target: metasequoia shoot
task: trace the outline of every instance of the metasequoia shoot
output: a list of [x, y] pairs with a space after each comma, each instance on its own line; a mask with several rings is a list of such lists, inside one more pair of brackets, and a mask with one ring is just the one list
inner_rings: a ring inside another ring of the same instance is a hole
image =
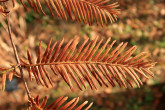
[[[149, 59], [150, 54], [145, 52], [139, 53], [136, 55], [134, 54], [138, 46], [133, 46], [126, 50], [128, 43], [123, 42], [116, 46], [115, 47], [116, 40], [113, 41], [109, 38], [105, 40], [101, 39], [97, 36], [94, 40], [90, 41], [88, 38], [84, 40], [82, 44], [79, 43], [79, 39], [77, 38], [69, 40], [65, 45], [63, 39], [59, 42], [57, 41], [52, 44], [52, 38], [50, 39], [46, 49], [42, 53], [42, 40], [40, 43], [38, 49], [36, 62], [31, 54], [30, 50], [27, 50], [27, 58], [25, 59], [19, 57], [17, 50], [12, 37], [12, 32], [9, 20], [10, 18], [10, 12], [8, 3], [11, 2], [14, 8], [16, 0], [0, 0], [0, 13], [6, 18], [8, 29], [9, 36], [12, 46], [15, 57], [17, 64], [11, 64], [11, 68], [0, 67], [0, 77], [2, 77], [2, 90], [5, 90], [6, 79], [12, 80], [14, 76], [21, 78], [24, 84], [26, 92], [28, 96], [29, 103], [28, 110], [58, 110], [56, 109], [64, 110], [66, 109], [71, 110], [79, 110], [83, 109], [87, 110], [91, 107], [93, 103], [87, 104], [89, 102], [87, 101], [78, 106], [79, 98], [75, 98], [68, 102], [66, 102], [69, 97], [60, 97], [51, 104], [47, 106], [45, 106], [47, 102], [47, 97], [45, 96], [41, 104], [39, 102], [39, 95], [34, 99], [30, 92], [24, 76], [23, 70], [27, 70], [29, 75], [29, 81], [35, 80], [37, 84], [48, 87], [53, 87], [55, 82], [52, 81], [52, 77], [55, 77], [60, 75], [70, 88], [72, 90], [74, 90], [75, 86], [81, 90], [87, 89], [88, 84], [92, 90], [100, 88], [97, 86], [114, 87], [117, 85], [127, 88], [129, 86], [133, 88], [135, 83], [138, 88], [143, 85], [141, 78], [149, 79], [149, 76], [153, 76], [151, 69], [156, 63]], [[57, 16], [65, 20], [69, 18], [78, 22], [82, 22], [85, 24], [92, 25], [96, 23], [97, 26], [107, 25], [116, 21], [119, 14], [120, 9], [117, 9], [119, 6], [118, 2], [113, 2], [113, 4], [111, 0], [17, 0], [27, 9], [31, 9], [35, 12], [39, 14], [48, 15], [43, 7], [44, 4], [48, 9], [52, 17], [56, 17]], [[16, 69], [20, 69], [20, 73], [16, 73]], [[28, 3], [28, 6], [24, 5]]]

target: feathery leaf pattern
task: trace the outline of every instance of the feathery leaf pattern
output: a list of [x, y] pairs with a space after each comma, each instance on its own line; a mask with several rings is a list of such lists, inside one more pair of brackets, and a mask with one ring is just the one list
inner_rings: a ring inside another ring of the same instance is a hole
[[[109, 19], [111, 23], [115, 22], [116, 19], [117, 21], [117, 16], [119, 13], [119, 9], [115, 9], [119, 6], [118, 2], [113, 3], [109, 3], [112, 1], [110, 0], [44, 0], [44, 1], [50, 12], [53, 17], [55, 16], [55, 12], [57, 16], [63, 19], [67, 20], [69, 18], [66, 16], [70, 16], [68, 17], [73, 20], [74, 19], [79, 22], [83, 22], [86, 24], [92, 25], [94, 21], [99, 25], [103, 26], [104, 23], [107, 24]], [[46, 15], [42, 6], [40, 0], [27, 0], [27, 1], [31, 8], [32, 7], [34, 11], [38, 13], [43, 13], [41, 14]], [[23, 0], [20, 0], [20, 1], [26, 9], [27, 8], [24, 3]]]
[[63, 47], [64, 39], [58, 43], [56, 42], [51, 46], [52, 39], [50, 39], [47, 47], [44, 53], [41, 53], [41, 48], [42, 42], [40, 42], [38, 53], [37, 61], [34, 63], [31, 55], [28, 49], [27, 54], [28, 62], [21, 60], [22, 66], [28, 70], [29, 74], [30, 80], [32, 80], [32, 76], [34, 76], [38, 84], [40, 83], [44, 86], [49, 87], [49, 84], [53, 85], [50, 75], [45, 66], [49, 66], [52, 71], [55, 75], [61, 75], [63, 79], [72, 90], [73, 88], [72, 82], [75, 82], [79, 89], [83, 90], [82, 85], [86, 89], [87, 87], [85, 81], [88, 83], [91, 89], [97, 89], [96, 82], [101, 86], [109, 87], [110, 85], [113, 87], [118, 83], [120, 87], [125, 87], [126, 89], [128, 85], [133, 87], [133, 80], [139, 88], [143, 84], [139, 77], [148, 78], [148, 75], [153, 76], [153, 73], [149, 70], [156, 64], [146, 58], [149, 57], [149, 53], [142, 52], [135, 56], [132, 55], [138, 47], [134, 46], [127, 50], [124, 50], [127, 44], [122, 42], [116, 48], [112, 48], [116, 41], [109, 44], [111, 38], [107, 39], [107, 41], [102, 45], [103, 39], [98, 41], [98, 37], [94, 40], [88, 42], [88, 39], [85, 40], [81, 46], [77, 48], [79, 42], [77, 38], [76, 39], [72, 39]]
[[45, 106], [47, 102], [47, 97], [45, 96], [41, 104], [39, 104], [39, 96], [38, 96], [34, 99], [30, 99], [29, 101], [31, 105], [32, 106], [28, 109], [31, 110], [67, 110], [65, 109], [70, 110], [74, 110], [72, 109], [76, 110], [80, 110], [84, 109], [82, 110], [87, 110], [91, 107], [93, 103], [90, 103], [86, 108], [86, 106], [88, 103], [88, 101], [86, 101], [80, 105], [78, 107], [77, 104], [79, 101], [79, 97], [77, 98], [75, 98], [68, 102], [66, 102], [68, 98], [69, 97], [64, 97], [62, 96], [57, 99], [51, 104], [45, 107]]

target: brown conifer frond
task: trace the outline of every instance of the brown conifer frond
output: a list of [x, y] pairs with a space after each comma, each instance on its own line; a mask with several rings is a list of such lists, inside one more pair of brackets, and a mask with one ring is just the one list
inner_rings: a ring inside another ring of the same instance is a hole
[[45, 106], [47, 102], [47, 97], [45, 96], [41, 104], [39, 104], [39, 97], [38, 95], [35, 99], [31, 99], [29, 100], [31, 107], [30, 106], [29, 110], [67, 110], [65, 109], [70, 110], [74, 110], [72, 109], [77, 110], [87, 110], [91, 107], [93, 103], [91, 103], [88, 105], [87, 106], [88, 102], [89, 101], [86, 101], [80, 105], [79, 106], [77, 105], [79, 101], [79, 97], [77, 98], [75, 98], [68, 102], [66, 102], [68, 98], [69, 97], [64, 97], [62, 96], [57, 99], [51, 104], [47, 106]]
[[[69, 18], [73, 20], [74, 19], [79, 22], [83, 22], [86, 24], [92, 25], [94, 20], [95, 22], [96, 20], [97, 25], [99, 25], [103, 26], [104, 23], [107, 24], [109, 19], [111, 23], [115, 22], [116, 19], [117, 21], [117, 16], [119, 13], [119, 9], [115, 9], [119, 6], [118, 2], [113, 3], [109, 3], [112, 1], [110, 0], [44, 0], [44, 1], [50, 12], [53, 17], [55, 16], [55, 14], [59, 17], [66, 20], [68, 19], [67, 16], [69, 16]], [[27, 0], [27, 1], [31, 8], [32, 7], [34, 11], [38, 13], [43, 13], [41, 14], [46, 15], [41, 4], [40, 0]], [[23, 0], [20, 0], [20, 1], [26, 9], [27, 8], [23, 2]]]
[[13, 78], [14, 73], [16, 76], [14, 68], [6, 68], [0, 67], [0, 77], [2, 77], [2, 88], [3, 92], [5, 90], [6, 80], [8, 78], [10, 82]]
[[76, 82], [75, 83], [81, 91], [82, 87], [87, 88], [85, 82], [87, 82], [91, 89], [97, 89], [96, 84], [97, 81], [100, 86], [110, 87], [108, 86], [110, 85], [113, 87], [118, 83], [120, 87], [125, 87], [129, 86], [133, 87], [132, 82], [135, 82], [138, 87], [143, 84], [140, 78], [143, 77], [148, 78], [148, 75], [153, 76], [153, 74], [150, 70], [155, 64], [151, 61], [146, 59], [150, 55], [144, 52], [140, 53], [134, 57], [133, 54], [138, 47], [134, 46], [127, 50], [124, 50], [127, 44], [122, 42], [117, 47], [113, 49], [113, 45], [117, 42], [115, 41], [109, 44], [110, 38], [102, 45], [103, 40], [99, 40], [97, 43], [98, 37], [96, 39], [87, 43], [88, 39], [85, 40], [81, 46], [77, 48], [78, 43], [79, 43], [78, 39], [73, 39], [68, 42], [65, 46], [62, 46], [64, 42], [64, 39], [58, 43], [56, 42], [51, 46], [52, 39], [50, 39], [47, 47], [44, 53], [41, 53], [41, 49], [42, 41], [39, 45], [37, 61], [34, 63], [29, 51], [27, 51], [28, 63], [22, 60], [22, 66], [28, 70], [31, 81], [33, 74], [37, 82], [49, 88], [49, 82], [53, 87], [53, 83], [49, 74], [51, 74], [47, 71], [46, 66], [50, 67], [54, 75], [61, 75], [64, 81], [68, 84], [71, 89], [73, 89], [72, 82]]

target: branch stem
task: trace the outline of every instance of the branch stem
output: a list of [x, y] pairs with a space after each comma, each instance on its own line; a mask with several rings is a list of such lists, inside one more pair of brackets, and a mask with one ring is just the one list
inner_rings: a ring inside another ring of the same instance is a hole
[[56, 62], [44, 63], [30, 64], [21, 64], [22, 67], [32, 67], [39, 66], [54, 65], [58, 65], [73, 64], [95, 64], [100, 65], [98, 64], [103, 65], [115, 66], [130, 67], [137, 67], [133, 65], [126, 65], [120, 64], [116, 64], [104, 62], [89, 61], [79, 61], [71, 62], [73, 61], [69, 61], [67, 62]]
[[[8, 29], [9, 37], [11, 42], [15, 57], [16, 60], [18, 65], [21, 65], [18, 54], [17, 50], [12, 37], [11, 32], [11, 28], [9, 20], [9, 14], [6, 16]], [[23, 70], [21, 66], [19, 66], [20, 74], [21, 72], [21, 77], [24, 83], [25, 88], [29, 99], [31, 99], [32, 98], [28, 87], [27, 84], [27, 83], [24, 77]]]

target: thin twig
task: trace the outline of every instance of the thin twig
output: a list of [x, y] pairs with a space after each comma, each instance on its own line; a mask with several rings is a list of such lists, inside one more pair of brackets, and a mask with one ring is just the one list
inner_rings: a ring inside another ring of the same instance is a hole
[[[7, 20], [8, 31], [10, 39], [14, 53], [16, 60], [18, 65], [21, 65], [17, 51], [16, 47], [13, 40], [11, 33], [11, 28], [9, 20], [9, 14], [6, 16]], [[23, 80], [26, 91], [29, 99], [31, 99], [32, 98], [28, 87], [24, 77], [23, 70], [21, 66], [19, 66], [20, 71], [22, 80]]]

